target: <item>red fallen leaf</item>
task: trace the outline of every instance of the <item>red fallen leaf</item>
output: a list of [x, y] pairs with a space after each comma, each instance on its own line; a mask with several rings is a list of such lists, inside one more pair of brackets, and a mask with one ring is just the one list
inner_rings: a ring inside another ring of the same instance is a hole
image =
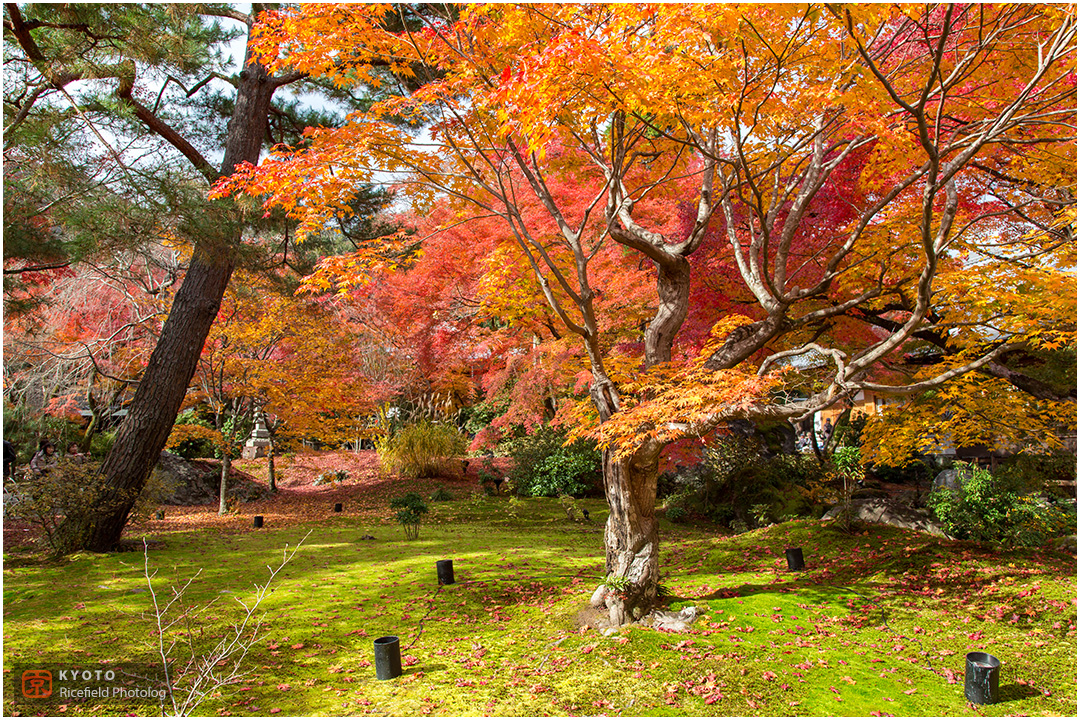
[[269, 711], [270, 714], [276, 714], [281, 712], [281, 708], [271, 708]]
[[290, 648], [294, 650], [298, 650], [303, 648], [305, 647], [304, 643], [297, 643], [290, 646]]
[[277, 685], [277, 689], [280, 691], [287, 691], [291, 689], [290, 685], [286, 683], [281, 684]]
[[403, 665], [407, 667], [411, 667], [418, 664], [419, 660], [415, 656], [409, 655], [404, 655], [401, 659]]
[[268, 649], [273, 650], [277, 650], [280, 646], [280, 645], [276, 643], [271, 643], [267, 645]]
[[74, 605], [74, 609], [81, 610], [81, 609], [85, 609], [85, 603], [77, 603]]
[[958, 680], [956, 675], [954, 671], [948, 668], [944, 668], [943, 672], [946, 679], [949, 684], [957, 684]]
[[914, 688], [903, 691], [905, 695], [909, 695], [914, 694], [918, 690]]
[[585, 645], [580, 650], [581, 654], [589, 654], [595, 649], [596, 645]]

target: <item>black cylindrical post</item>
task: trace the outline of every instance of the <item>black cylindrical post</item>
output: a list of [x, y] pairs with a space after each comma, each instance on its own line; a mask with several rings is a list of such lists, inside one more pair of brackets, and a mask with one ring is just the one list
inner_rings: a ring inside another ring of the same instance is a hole
[[400, 676], [402, 672], [399, 638], [395, 636], [383, 636], [374, 640], [374, 651], [377, 680], [388, 680]]
[[263, 528], [263, 516], [259, 515], [253, 516], [253, 528]]
[[453, 560], [441, 560], [436, 562], [437, 573], [439, 585], [447, 585], [454, 584]]
[[984, 652], [969, 652], [966, 657], [965, 688], [965, 697], [971, 702], [977, 704], [992, 704], [998, 702], [1000, 661], [995, 657]]
[[790, 548], [785, 550], [786, 558], [789, 570], [794, 571], [804, 570], [804, 562], [802, 550], [801, 548]]
[[334, 506], [334, 512], [342, 512], [343, 510], [343, 503], [336, 503]]

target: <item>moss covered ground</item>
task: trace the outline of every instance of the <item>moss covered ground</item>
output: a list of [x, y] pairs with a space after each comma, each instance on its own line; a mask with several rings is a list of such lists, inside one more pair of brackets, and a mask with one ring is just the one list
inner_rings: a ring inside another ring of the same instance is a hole
[[[328, 513], [283, 527], [192, 529], [160, 523], [144, 528], [157, 595], [199, 573], [184, 595], [186, 605], [213, 602], [196, 623], [169, 633], [197, 652], [226, 632], [254, 588], [281, 559], [282, 549], [306, 539], [263, 603], [263, 637], [245, 660], [246, 678], [205, 698], [199, 715], [477, 715], [902, 716], [1007, 715], [1075, 716], [1077, 712], [1076, 557], [1051, 552], [1003, 551], [877, 525], [851, 536], [819, 521], [794, 521], [728, 538], [711, 529], [663, 524], [661, 568], [671, 610], [694, 604], [704, 613], [685, 634], [633, 626], [605, 636], [585, 607], [603, 572], [603, 500], [578, 501], [593, 521], [570, 520], [557, 499], [517, 500], [465, 492], [459, 482], [452, 501], [433, 503], [416, 541], [405, 541], [401, 528], [373, 515]], [[56, 563], [15, 550], [4, 554], [4, 669], [51, 659], [96, 663], [152, 658], [156, 638], [142, 552], [79, 555]], [[984, 650], [1002, 660], [999, 704], [975, 706], [963, 698], [965, 653]], [[12, 676], [5, 672], [4, 715], [44, 712], [61, 715], [158, 714], [156, 707], [92, 701], [34, 709], [15, 703]], [[405, 672], [393, 681], [375, 679], [373, 639], [398, 635]], [[438, 586], [435, 562], [452, 558], [456, 583]], [[806, 570], [788, 572], [783, 550], [802, 547]]]

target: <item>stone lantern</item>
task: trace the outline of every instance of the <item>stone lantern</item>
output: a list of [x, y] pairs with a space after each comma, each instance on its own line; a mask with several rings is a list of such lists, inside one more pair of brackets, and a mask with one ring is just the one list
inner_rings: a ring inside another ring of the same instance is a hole
[[246, 442], [242, 450], [242, 459], [253, 459], [263, 457], [267, 455], [272, 444], [270, 438], [270, 433], [266, 426], [266, 419], [261, 409], [255, 410], [255, 426], [251, 435]]

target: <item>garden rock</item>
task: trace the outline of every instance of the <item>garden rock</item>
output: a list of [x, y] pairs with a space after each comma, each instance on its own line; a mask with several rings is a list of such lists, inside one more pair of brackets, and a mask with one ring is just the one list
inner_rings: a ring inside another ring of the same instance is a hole
[[697, 618], [700, 613], [695, 606], [688, 606], [677, 612], [663, 611], [654, 611], [645, 623], [658, 630], [664, 630], [674, 632], [686, 632]]
[[1058, 551], [1073, 554], [1077, 554], [1077, 536], [1074, 534], [1062, 538], [1054, 545]]
[[962, 472], [962, 468], [949, 468], [939, 473], [933, 480], [932, 487], [935, 490], [939, 488], [946, 487], [955, 491], [961, 490], [962, 482], [971, 477], [970, 471]]
[[[220, 469], [206, 462], [185, 459], [169, 452], [162, 452], [156, 470], [164, 474], [165, 486], [174, 488], [173, 492], [161, 502], [166, 505], [203, 505], [217, 503], [220, 484]], [[230, 476], [226, 499], [249, 503], [270, 495], [269, 489], [238, 472], [232, 472]]]
[[[935, 521], [929, 511], [913, 508], [893, 500], [878, 498], [852, 501], [853, 516], [857, 519], [865, 522], [883, 524], [921, 531], [941, 537], [947, 537], [941, 526]], [[833, 519], [840, 513], [841, 507], [836, 505], [823, 516], [823, 520]]]

